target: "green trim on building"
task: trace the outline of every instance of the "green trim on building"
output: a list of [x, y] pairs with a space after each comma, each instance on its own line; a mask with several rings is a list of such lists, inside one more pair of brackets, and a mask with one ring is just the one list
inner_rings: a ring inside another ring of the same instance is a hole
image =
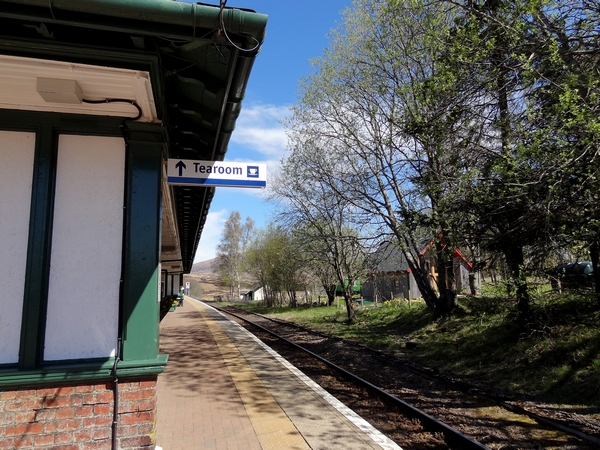
[[[220, 161], [224, 159], [228, 144], [241, 110], [241, 105], [252, 67], [266, 33], [267, 16], [244, 9], [162, 0], [0, 0], [0, 53], [22, 56], [142, 70], [150, 73], [158, 116], [167, 129], [168, 157], [176, 158]], [[214, 193], [214, 188], [180, 186], [173, 189], [184, 273], [189, 273]], [[224, 39], [223, 27], [231, 41]]]
[[24, 369], [36, 367], [40, 363], [43, 350], [43, 342], [46, 314], [46, 305], [48, 290], [48, 279], [50, 263], [50, 244], [52, 232], [52, 225], [54, 186], [56, 159], [55, 144], [56, 140], [54, 128], [49, 124], [42, 124], [36, 131], [36, 143], [29, 228], [29, 238], [25, 279], [24, 301], [21, 330], [21, 340], [19, 358], [19, 366]]
[[43, 361], [52, 232], [53, 206], [58, 134], [78, 134], [122, 137], [125, 130], [126, 145], [126, 177], [123, 273], [124, 277], [120, 310], [123, 351], [117, 370], [125, 376], [135, 376], [162, 372], [166, 363], [166, 355], [158, 356], [159, 302], [158, 271], [159, 259], [161, 170], [165, 147], [164, 128], [156, 125], [132, 123], [124, 125], [120, 119], [106, 117], [0, 110], [0, 130], [21, 131], [32, 131], [36, 133], [36, 146], [30, 219], [30, 226], [19, 361], [17, 365], [0, 366], [0, 386], [52, 383], [62, 380], [83, 380], [106, 377], [106, 366], [111, 368], [113, 363], [90, 370], [90, 362], [76, 360], [47, 363]]
[[[23, 387], [37, 387], [47, 385], [69, 384], [91, 382], [110, 382], [114, 380], [113, 368], [114, 364], [114, 358], [97, 361], [90, 360], [84, 361], [62, 362], [58, 364], [47, 365], [40, 368], [29, 370], [19, 370], [12, 368], [0, 369], [0, 391]], [[160, 354], [155, 359], [139, 360], [128, 362], [119, 362], [117, 366], [117, 376], [121, 381], [129, 379], [141, 378], [158, 375], [163, 372], [168, 360], [168, 355]]]
[[162, 164], [165, 145], [164, 129], [157, 126], [129, 123], [126, 132], [127, 138], [126, 215], [124, 255], [123, 262], [123, 304], [122, 315], [123, 345], [122, 360], [150, 359], [158, 353], [158, 337], [160, 314], [159, 269], [160, 247], [160, 214]]
[[[157, 116], [162, 124], [123, 122], [123, 118], [69, 114], [0, 110], [0, 129], [36, 132], [36, 143], [29, 238], [19, 359], [18, 364], [0, 366], [0, 388], [91, 380], [110, 380], [111, 358], [99, 363], [74, 360], [50, 364], [43, 361], [50, 263], [58, 134], [70, 134], [125, 137], [127, 146], [126, 158], [125, 205], [119, 334], [122, 339], [122, 352], [117, 374], [127, 377], [161, 373], [167, 357], [158, 353], [160, 234], [162, 162], [168, 158], [222, 161], [238, 117], [251, 70], [265, 35], [267, 16], [250, 10], [164, 0], [0, 0], [0, 54], [13, 56], [137, 70], [149, 73]], [[215, 188], [175, 186], [169, 189], [174, 209], [184, 273], [190, 272]]]

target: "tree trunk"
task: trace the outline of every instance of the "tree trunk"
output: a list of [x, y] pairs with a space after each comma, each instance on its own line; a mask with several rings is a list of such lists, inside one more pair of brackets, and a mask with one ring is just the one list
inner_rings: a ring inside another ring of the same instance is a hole
[[600, 306], [600, 269], [599, 265], [600, 261], [600, 248], [597, 240], [590, 245], [590, 256], [593, 268], [593, 274], [595, 286], [595, 291], [597, 298], [598, 303]]
[[332, 292], [331, 290], [326, 291], [327, 295], [327, 302], [328, 306], [332, 306], [335, 300], [335, 288]]
[[521, 330], [529, 330], [533, 322], [533, 320], [530, 303], [530, 296], [528, 290], [528, 286], [525, 275], [523, 271], [524, 260], [523, 245], [515, 245], [509, 247], [504, 251], [507, 265], [513, 282], [516, 289], [517, 308], [519, 320], [519, 326]]
[[296, 292], [289, 289], [288, 294], [290, 301], [290, 306], [291, 308], [295, 308], [297, 307], [297, 303]]
[[455, 302], [455, 294], [449, 289], [444, 289], [438, 296], [433, 288], [429, 274], [422, 260], [417, 268], [407, 257], [408, 263], [422, 296], [428, 308], [431, 312], [434, 320], [447, 316], [451, 313], [454, 308]]
[[354, 306], [353, 304], [351, 291], [347, 293], [347, 289], [344, 289], [344, 296], [347, 312], [348, 320], [348, 324], [350, 324], [354, 322], [355, 318], [355, 313]]

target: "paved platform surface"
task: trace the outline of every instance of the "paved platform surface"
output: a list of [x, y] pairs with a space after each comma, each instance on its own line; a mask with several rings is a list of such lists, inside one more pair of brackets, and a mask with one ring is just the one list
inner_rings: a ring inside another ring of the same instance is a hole
[[159, 376], [156, 436], [156, 444], [164, 450], [192, 449], [245, 450], [323, 449], [392, 450], [400, 448], [307, 378], [298, 370], [235, 323], [230, 321], [208, 305], [186, 297], [184, 305], [166, 316], [161, 323], [161, 352], [170, 354], [165, 372]]

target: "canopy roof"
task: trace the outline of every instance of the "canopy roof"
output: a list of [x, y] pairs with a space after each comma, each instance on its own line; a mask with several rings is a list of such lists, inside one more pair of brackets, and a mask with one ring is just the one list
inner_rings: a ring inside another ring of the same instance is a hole
[[[164, 125], [169, 158], [209, 160], [222, 161], [241, 108], [241, 103], [253, 63], [265, 35], [267, 16], [250, 10], [163, 0], [0, 0], [0, 54], [31, 57], [85, 64], [148, 71], [156, 110], [156, 120]], [[189, 273], [214, 192], [214, 188], [171, 186], [183, 271]]]

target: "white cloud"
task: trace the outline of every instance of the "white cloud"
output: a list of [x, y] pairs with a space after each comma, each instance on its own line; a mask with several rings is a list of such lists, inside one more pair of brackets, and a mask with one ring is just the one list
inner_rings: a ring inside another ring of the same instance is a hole
[[290, 108], [286, 106], [262, 105], [254, 105], [248, 106], [244, 105], [241, 112], [240, 116], [236, 122], [236, 128], [232, 135], [232, 142], [247, 147], [260, 153], [273, 160], [279, 160], [285, 151], [287, 143], [287, 139], [282, 121], [291, 114]]
[[[226, 160], [231, 161], [258, 162], [267, 164], [269, 174], [279, 170], [279, 163], [286, 150], [287, 140], [282, 122], [291, 112], [289, 106], [259, 105], [250, 105], [244, 104], [240, 116], [236, 122], [236, 128], [232, 135], [230, 146]], [[216, 256], [216, 250], [220, 240], [224, 224], [232, 210], [242, 211], [242, 216], [250, 215], [261, 226], [269, 208], [262, 203], [267, 193], [264, 189], [238, 189], [236, 200], [232, 202], [229, 197], [221, 196], [221, 189], [226, 190], [235, 188], [218, 188], [214, 198], [203, 229], [194, 262], [209, 260]], [[249, 158], [247, 150], [257, 151], [260, 155], [256, 158]]]
[[209, 212], [202, 232], [197, 252], [195, 256], [194, 263], [212, 259], [216, 256], [216, 250], [220, 240], [224, 224], [229, 214], [229, 211], [225, 209], [221, 209], [221, 210]]

